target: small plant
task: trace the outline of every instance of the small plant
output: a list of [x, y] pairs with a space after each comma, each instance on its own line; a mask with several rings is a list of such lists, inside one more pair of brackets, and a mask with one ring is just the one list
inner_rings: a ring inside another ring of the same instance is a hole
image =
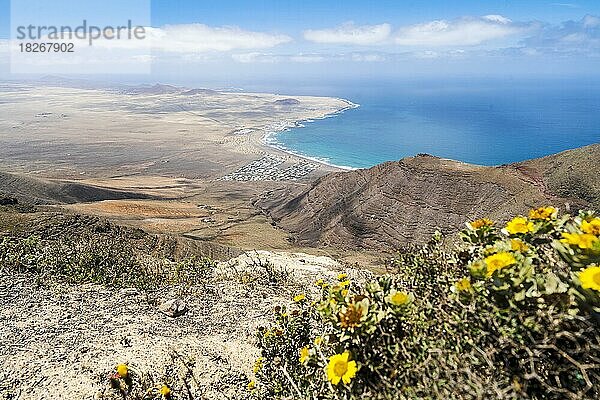
[[162, 383], [154, 383], [147, 377], [137, 373], [126, 364], [118, 364], [108, 377], [108, 386], [104, 392], [99, 395], [101, 399], [146, 400], [173, 400], [177, 398], [173, 393], [169, 385]]

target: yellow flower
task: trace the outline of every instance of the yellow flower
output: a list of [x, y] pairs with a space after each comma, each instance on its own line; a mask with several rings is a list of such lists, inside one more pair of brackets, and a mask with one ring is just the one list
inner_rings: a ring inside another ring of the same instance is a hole
[[593, 235], [598, 236], [600, 235], [600, 220], [599, 218], [595, 218], [590, 221], [582, 221], [581, 226], [581, 228], [584, 233]]
[[494, 222], [491, 220], [486, 218], [482, 218], [469, 223], [470, 226], [474, 229], [479, 229], [483, 227], [490, 227], [494, 225]]
[[487, 267], [487, 276], [491, 277], [495, 271], [502, 269], [517, 262], [513, 254], [506, 252], [501, 252], [487, 257], [485, 260]]
[[535, 220], [549, 220], [556, 216], [557, 212], [558, 212], [556, 208], [549, 206], [545, 207], [542, 207], [530, 210], [529, 213], [529, 218]]
[[582, 288], [587, 289], [591, 289], [600, 292], [600, 267], [594, 265], [588, 267], [583, 271], [579, 274], [579, 279], [581, 283]]
[[315, 284], [316, 286], [320, 287], [324, 285], [324, 283], [323, 279], [320, 279], [316, 281]]
[[255, 362], [253, 367], [253, 371], [255, 375], [256, 374], [262, 369], [263, 365], [263, 357], [259, 357]]
[[338, 280], [341, 281], [345, 280], [348, 276], [348, 274], [344, 273], [340, 273], [337, 277]]
[[348, 291], [349, 290], [345, 289], [341, 291], [341, 294], [344, 298], [345, 297], [348, 295]]
[[314, 340], [314, 344], [317, 346], [321, 345], [323, 341], [323, 338], [321, 336], [317, 336]]
[[255, 381], [250, 381], [247, 386], [247, 389], [250, 391], [254, 389], [256, 385]]
[[159, 390], [160, 394], [164, 396], [165, 398], [169, 398], [171, 394], [171, 392], [170, 388], [166, 385], [162, 385], [162, 386]]
[[356, 375], [358, 368], [355, 361], [348, 361], [350, 353], [347, 351], [341, 354], [337, 354], [330, 357], [327, 367], [327, 378], [333, 385], [337, 385], [341, 380], [345, 384], [349, 384]]
[[464, 278], [460, 280], [455, 284], [456, 289], [460, 292], [467, 291], [471, 290], [472, 286], [469, 278]]
[[534, 226], [532, 222], [523, 217], [517, 217], [512, 220], [508, 222], [506, 226], [506, 230], [510, 235], [518, 234], [522, 234], [532, 232], [534, 228]]
[[354, 328], [360, 325], [362, 317], [368, 315], [368, 301], [366, 299], [356, 303], [350, 304], [346, 307], [343, 307], [342, 312], [339, 313], [340, 324], [342, 328]]
[[404, 306], [410, 303], [411, 299], [410, 295], [404, 292], [392, 290], [388, 296], [386, 296], [386, 300], [391, 304], [395, 306]]
[[304, 363], [309, 357], [309, 350], [306, 346], [299, 350], [299, 359], [300, 363]]
[[486, 273], [487, 271], [487, 267], [484, 260], [474, 260], [469, 266], [470, 275], [479, 276]]
[[295, 296], [293, 300], [297, 303], [304, 301], [306, 298], [305, 294], [299, 294]]
[[351, 282], [350, 280], [346, 280], [341, 282], [338, 284], [342, 287], [345, 287], [350, 286]]
[[528, 251], [528, 247], [524, 242], [519, 239], [511, 239], [511, 250], [514, 251], [523, 253]]
[[582, 249], [588, 249], [592, 248], [599, 239], [595, 236], [591, 234], [583, 233], [585, 234], [571, 233], [562, 233], [563, 239], [561, 239], [561, 242], [574, 246], [577, 246]]
[[119, 376], [124, 378], [127, 377], [128, 373], [128, 368], [126, 364], [120, 364], [118, 365], [117, 365], [116, 369]]

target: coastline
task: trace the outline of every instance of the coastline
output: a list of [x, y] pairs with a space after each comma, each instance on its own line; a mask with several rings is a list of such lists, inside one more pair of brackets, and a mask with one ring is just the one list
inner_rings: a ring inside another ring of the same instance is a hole
[[[33, 174], [42, 178], [84, 180], [134, 175], [172, 177], [206, 180], [220, 179], [260, 160], [262, 155], [275, 155], [287, 161], [283, 169], [273, 168], [275, 172], [284, 170], [297, 180], [317, 169], [316, 175], [353, 169], [289, 149], [269, 138], [286, 129], [298, 128], [311, 121], [334, 117], [359, 105], [345, 99], [323, 96], [301, 96], [261, 93], [188, 92], [180, 89], [172, 93], [162, 93], [164, 86], [143, 87], [131, 92], [51, 86], [33, 87], [29, 85], [15, 83], [7, 97], [12, 100], [2, 105], [2, 111], [7, 117], [0, 125], [9, 134], [0, 143], [4, 150], [1, 164], [11, 171]], [[48, 139], [55, 147], [33, 148], [28, 152], [30, 159], [23, 160], [19, 152], [11, 152], [13, 145], [34, 134], [27, 126], [32, 123], [48, 132]], [[301, 103], [290, 108], [284, 101], [294, 99]], [[97, 126], [90, 127], [88, 123], [91, 117], [98, 121]], [[87, 156], [92, 151], [96, 154], [93, 161]], [[286, 176], [276, 175], [277, 179], [286, 180]], [[61, 129], [54, 129], [57, 123], [61, 123]], [[31, 92], [37, 95], [32, 102]], [[108, 104], [100, 108], [96, 104]]]
[[286, 147], [276, 142], [275, 137], [280, 133], [294, 129], [304, 128], [306, 123], [312, 123], [317, 121], [335, 117], [340, 115], [349, 110], [359, 108], [360, 104], [354, 103], [349, 100], [341, 98], [333, 98], [346, 104], [346, 106], [334, 112], [328, 113], [322, 116], [299, 120], [289, 123], [277, 124], [266, 129], [260, 140], [261, 144], [267, 147], [289, 155], [297, 157], [326, 166], [346, 171], [356, 170], [358, 168], [343, 165], [333, 164], [327, 160], [301, 153]]

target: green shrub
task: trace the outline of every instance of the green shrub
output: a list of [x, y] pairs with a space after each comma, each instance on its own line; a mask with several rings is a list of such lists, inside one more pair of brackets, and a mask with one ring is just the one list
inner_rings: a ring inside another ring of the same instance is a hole
[[543, 207], [531, 211], [528, 217], [516, 217], [499, 230], [492, 221], [484, 219], [471, 222], [462, 234], [465, 246], [456, 252], [443, 252], [437, 238], [424, 247], [402, 253], [387, 266], [390, 273], [365, 283], [352, 282], [343, 273], [336, 282], [316, 282], [321, 288], [321, 297], [312, 302], [299, 295], [291, 309], [276, 308], [274, 326], [258, 330], [258, 342], [263, 354], [255, 365], [254, 376], [248, 388], [253, 397], [264, 399], [373, 399], [434, 398], [479, 398], [594, 399], [600, 397], [600, 269], [598, 265], [600, 253], [600, 220], [590, 213], [558, 218], [555, 208]]
[[74, 237], [63, 237], [53, 240], [43, 239], [39, 236], [19, 237], [5, 237], [0, 243], [0, 268], [20, 272], [34, 273], [42, 279], [58, 278], [71, 283], [96, 283], [114, 287], [135, 287], [141, 289], [153, 289], [170, 284], [185, 284], [194, 285], [206, 283], [214, 268], [214, 263], [207, 259], [194, 257], [178, 262], [145, 254], [123, 237], [95, 233]]

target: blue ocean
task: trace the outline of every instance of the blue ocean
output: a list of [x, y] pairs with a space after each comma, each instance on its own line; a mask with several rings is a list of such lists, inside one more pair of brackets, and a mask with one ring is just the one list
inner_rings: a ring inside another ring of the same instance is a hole
[[352, 81], [331, 85], [319, 85], [286, 89], [288, 93], [342, 97], [361, 106], [326, 119], [306, 122], [300, 127], [276, 134], [273, 138], [277, 145], [296, 153], [320, 159], [335, 165], [359, 168], [422, 153], [483, 165], [497, 165], [539, 157], [590, 144], [600, 142], [600, 81], [578, 80], [561, 80], [497, 81], [442, 80], [417, 82]]

